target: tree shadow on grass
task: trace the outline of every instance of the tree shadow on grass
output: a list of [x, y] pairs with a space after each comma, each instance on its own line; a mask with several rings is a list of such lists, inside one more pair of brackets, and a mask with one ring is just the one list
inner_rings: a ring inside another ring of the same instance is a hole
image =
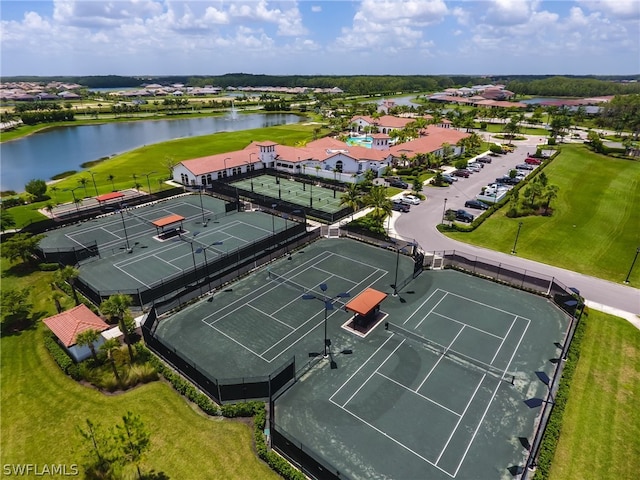
[[25, 263], [21, 261], [20, 263], [14, 264], [9, 267], [2, 272], [2, 276], [5, 277], [23, 278], [28, 276], [35, 272], [40, 271], [36, 263], [30, 262]]
[[40, 312], [32, 312], [30, 316], [26, 317], [19, 315], [7, 315], [2, 322], [0, 329], [0, 338], [12, 336], [19, 336], [22, 332], [35, 330], [39, 321], [47, 316], [47, 312], [38, 311]]

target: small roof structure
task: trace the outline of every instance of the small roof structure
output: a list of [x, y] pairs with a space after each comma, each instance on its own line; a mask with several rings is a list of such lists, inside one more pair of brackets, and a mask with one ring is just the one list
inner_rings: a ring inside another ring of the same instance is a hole
[[43, 321], [62, 343], [66, 347], [70, 347], [76, 344], [77, 335], [87, 330], [92, 329], [101, 332], [110, 328], [109, 325], [96, 315], [85, 305], [83, 304], [61, 313], [44, 319]]
[[344, 306], [345, 310], [350, 310], [360, 315], [365, 316], [369, 314], [373, 310], [389, 295], [372, 288], [367, 288]]
[[104, 202], [125, 197], [124, 193], [118, 192], [113, 192], [101, 195], [95, 197], [98, 202]]
[[152, 224], [157, 228], [161, 228], [185, 220], [185, 217], [181, 216], [182, 215], [173, 214], [153, 221]]

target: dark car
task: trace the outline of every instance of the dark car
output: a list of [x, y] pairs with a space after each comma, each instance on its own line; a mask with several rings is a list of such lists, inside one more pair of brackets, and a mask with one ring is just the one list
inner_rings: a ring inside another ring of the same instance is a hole
[[521, 180], [518, 178], [511, 178], [507, 176], [505, 177], [496, 178], [495, 183], [501, 184], [514, 185], [518, 184]]
[[481, 210], [485, 210], [489, 208], [490, 207], [486, 204], [478, 200], [475, 199], [471, 199], [466, 201], [464, 206], [467, 208], [472, 208]]
[[393, 200], [392, 205], [392, 210], [396, 211], [405, 212], [405, 213], [410, 211], [410, 205], [405, 203], [400, 200]]
[[458, 179], [450, 175], [446, 174], [442, 174], [442, 180], [450, 184], [454, 182], [458, 181]]
[[474, 220], [474, 216], [468, 212], [462, 209], [454, 210], [449, 209], [451, 210], [447, 210], [446, 215], [447, 217], [451, 212], [455, 216], [455, 220], [463, 222], [470, 223]]
[[492, 159], [489, 157], [484, 156], [476, 159], [477, 162], [485, 163], [489, 164], [492, 163]]
[[406, 189], [409, 187], [408, 183], [402, 180], [398, 179], [389, 179], [388, 182], [390, 186], [399, 188]]
[[454, 176], [467, 178], [470, 176], [470, 172], [469, 171], [460, 169], [461, 170], [456, 170], [451, 173]]
[[536, 167], [534, 165], [528, 164], [526, 163], [516, 164], [515, 168], [519, 170], [532, 170]]

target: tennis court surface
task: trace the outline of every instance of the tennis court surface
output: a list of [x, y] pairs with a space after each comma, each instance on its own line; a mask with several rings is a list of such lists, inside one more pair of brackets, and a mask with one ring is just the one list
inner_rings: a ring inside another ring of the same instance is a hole
[[[523, 400], [544, 396], [546, 388], [535, 372], [551, 372], [571, 320], [546, 299], [450, 270], [424, 272], [396, 296], [391, 295], [397, 260], [400, 279], [410, 275], [414, 266], [410, 257], [344, 239], [322, 239], [271, 265], [270, 272], [287, 276], [285, 282], [262, 269], [214, 296], [168, 318], [159, 320], [155, 334], [161, 342], [212, 378], [253, 377], [271, 374], [292, 357], [296, 358], [297, 382], [273, 401], [271, 436], [295, 463], [301, 450], [342, 478], [457, 479], [511, 478], [509, 467], [521, 465], [527, 453], [519, 439], [532, 437], [538, 410], [528, 408]], [[350, 329], [352, 314], [341, 307], [349, 300], [339, 296], [343, 292], [355, 297], [367, 287], [389, 294], [380, 306], [380, 322], [365, 334]], [[322, 357], [325, 338], [329, 338], [327, 358]], [[324, 310], [329, 296], [336, 308]]]

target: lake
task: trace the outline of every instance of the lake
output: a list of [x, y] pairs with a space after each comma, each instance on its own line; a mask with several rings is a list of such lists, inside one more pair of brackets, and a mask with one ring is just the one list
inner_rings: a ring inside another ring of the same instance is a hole
[[120, 123], [108, 123], [100, 125], [84, 125], [56, 128], [0, 144], [1, 173], [0, 180], [0, 189], [4, 191], [8, 190], [23, 191], [26, 183], [33, 179], [49, 180], [57, 174], [71, 170], [80, 170], [83, 163], [129, 151], [142, 146], [185, 137], [206, 135], [224, 131], [238, 131], [300, 122], [302, 118], [297, 114], [264, 114], [230, 115], [222, 117], [208, 117], [168, 120], [139, 121]]

